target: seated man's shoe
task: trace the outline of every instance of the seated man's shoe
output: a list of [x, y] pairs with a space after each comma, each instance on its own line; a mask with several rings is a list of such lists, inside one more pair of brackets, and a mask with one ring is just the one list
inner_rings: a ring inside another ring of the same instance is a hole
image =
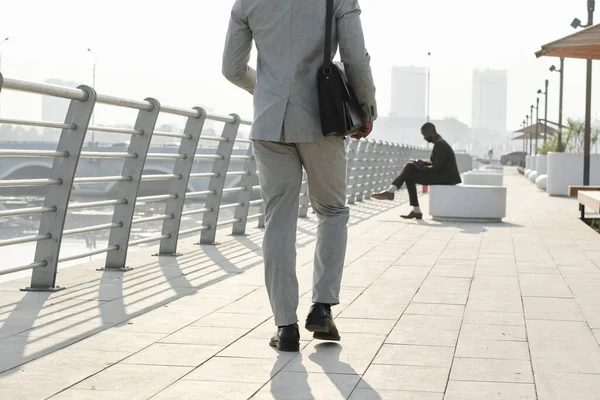
[[305, 326], [308, 331], [313, 332], [313, 337], [318, 340], [339, 341], [341, 338], [333, 319], [330, 305], [320, 303], [316, 303], [312, 305], [306, 320], [306, 324]]
[[417, 213], [413, 211], [412, 211], [407, 215], [401, 215], [402, 218], [407, 219], [415, 219], [422, 220], [423, 216], [423, 214], [421, 213]]
[[291, 352], [299, 352], [299, 345], [300, 337], [298, 324], [293, 324], [291, 325], [283, 326], [279, 327], [276, 333], [270, 340], [270, 345], [280, 351]]
[[382, 192], [373, 194], [372, 195], [371, 197], [376, 199], [379, 200], [394, 200], [395, 196], [394, 193], [388, 192]]

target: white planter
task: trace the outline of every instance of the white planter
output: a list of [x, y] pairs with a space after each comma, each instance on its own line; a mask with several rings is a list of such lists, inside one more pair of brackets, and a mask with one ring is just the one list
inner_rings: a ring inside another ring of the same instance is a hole
[[[556, 153], [550, 152], [547, 158], [547, 185], [546, 189], [549, 195], [556, 196], [568, 196], [568, 186], [579, 185], [583, 185], [583, 154], [579, 153]], [[590, 185], [600, 185], [600, 154], [592, 154], [590, 164]]]
[[545, 175], [547, 171], [547, 155], [537, 155], [536, 158], [536, 168], [535, 168], [538, 173], [538, 176]]

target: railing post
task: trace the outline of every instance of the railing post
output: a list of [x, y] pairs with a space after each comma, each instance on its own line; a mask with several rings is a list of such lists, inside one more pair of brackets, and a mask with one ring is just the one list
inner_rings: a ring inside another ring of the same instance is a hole
[[163, 220], [162, 235], [170, 235], [161, 240], [158, 256], [178, 256], [177, 249], [178, 239], [186, 193], [189, 182], [190, 176], [194, 163], [195, 155], [206, 117], [206, 111], [199, 107], [194, 107], [199, 113], [199, 117], [188, 117], [184, 133], [188, 137], [181, 139], [178, 153], [186, 158], [177, 159], [174, 168], [174, 174], [182, 176], [180, 179], [171, 181], [170, 185], [169, 194], [176, 196], [167, 201], [165, 208], [165, 215], [174, 215], [174, 218]]
[[307, 177], [306, 173], [303, 169], [302, 177], [302, 181], [300, 193], [299, 205], [299, 209], [298, 214], [299, 218], [307, 218], [308, 214], [309, 204], [308, 188]]
[[386, 175], [386, 162], [390, 154], [390, 145], [388, 142], [384, 142], [380, 153], [377, 165], [377, 179], [375, 187], [373, 192], [381, 192], [385, 183]]
[[368, 178], [367, 179], [368, 171], [368, 162], [370, 154], [370, 149], [375, 144], [370, 141], [366, 141], [361, 144], [361, 148], [359, 154], [357, 169], [357, 188], [356, 197], [355, 201], [362, 202], [364, 198], [365, 191], [367, 186]]
[[93, 112], [96, 99], [96, 93], [93, 88], [86, 86], [79, 86], [88, 94], [85, 101], [71, 100], [65, 119], [65, 124], [75, 124], [75, 129], [63, 129], [57, 146], [57, 151], [67, 152], [68, 156], [64, 158], [55, 158], [52, 169], [50, 178], [62, 181], [60, 185], [49, 186], [44, 202], [44, 206], [55, 208], [55, 212], [42, 214], [39, 227], [39, 235], [51, 234], [51, 239], [37, 242], [34, 261], [46, 261], [46, 266], [33, 269], [30, 287], [23, 289], [25, 291], [56, 291], [64, 289], [56, 285], [57, 268], [62, 238], [73, 182], [90, 119]]
[[250, 158], [245, 161], [243, 169], [246, 171], [247, 175], [242, 176], [240, 180], [240, 186], [245, 188], [245, 190], [239, 194], [238, 202], [243, 205], [236, 207], [234, 218], [239, 221], [233, 224], [232, 231], [232, 235], [236, 236], [241, 235], [245, 235], [247, 226], [247, 220], [249, 213], [251, 199], [253, 191], [253, 186], [255, 182], [257, 173], [257, 166], [256, 161], [253, 155], [252, 143], [250, 143], [248, 149], [247, 154]]
[[209, 211], [205, 212], [203, 216], [203, 225], [208, 228], [201, 233], [200, 240], [200, 244], [216, 244], [215, 242], [219, 213], [225, 184], [231, 156], [241, 121], [241, 119], [238, 115], [230, 114], [234, 118], [234, 122], [226, 123], [223, 130], [222, 137], [227, 140], [219, 142], [217, 153], [223, 158], [215, 160], [212, 172], [216, 174], [209, 181], [208, 189], [214, 193], [207, 196], [205, 206]]
[[381, 147], [381, 141], [376, 141], [371, 148], [371, 150], [367, 158], [366, 166], [367, 184], [365, 190], [364, 199], [368, 200], [371, 199], [371, 194], [373, 193], [373, 189], [375, 185], [376, 173], [376, 166], [379, 148]]
[[355, 204], [355, 196], [357, 180], [357, 174], [353, 170], [357, 165], [356, 157], [358, 157], [357, 152], [359, 145], [360, 141], [356, 140], [351, 140], [347, 152], [348, 156], [347, 169], [347, 194], [348, 204]]
[[123, 271], [124, 272], [133, 269], [126, 266], [126, 262], [132, 224], [139, 188], [148, 151], [158, 116], [160, 112], [160, 103], [155, 98], [144, 99], [154, 105], [151, 111], [139, 110], [134, 129], [144, 132], [140, 135], [132, 135], [128, 149], [128, 153], [138, 155], [134, 158], [126, 158], [122, 170], [122, 176], [131, 178], [131, 180], [119, 182], [115, 187], [118, 198], [126, 200], [126, 204], [116, 207], [113, 216], [112, 222], [120, 226], [111, 229], [109, 237], [109, 246], [118, 246], [117, 250], [108, 253], [106, 258], [105, 267], [97, 270]]

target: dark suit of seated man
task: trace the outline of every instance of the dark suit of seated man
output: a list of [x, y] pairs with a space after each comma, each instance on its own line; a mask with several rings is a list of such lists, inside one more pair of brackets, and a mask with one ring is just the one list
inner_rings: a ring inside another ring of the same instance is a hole
[[426, 141], [434, 144], [431, 156], [431, 160], [413, 160], [406, 165], [401, 173], [393, 182], [389, 189], [383, 192], [375, 194], [372, 197], [379, 200], [393, 200], [395, 192], [405, 184], [409, 193], [410, 204], [414, 209], [407, 215], [401, 217], [411, 219], [422, 219], [423, 215], [419, 207], [416, 184], [427, 185], [455, 185], [462, 182], [458, 168], [455, 154], [452, 148], [437, 132], [435, 126], [431, 123], [425, 123], [421, 129], [421, 133]]

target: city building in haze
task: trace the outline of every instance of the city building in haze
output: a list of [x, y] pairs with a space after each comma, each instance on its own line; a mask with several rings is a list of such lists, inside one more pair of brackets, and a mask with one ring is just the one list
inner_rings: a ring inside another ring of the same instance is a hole
[[426, 120], [426, 98], [427, 70], [425, 67], [403, 66], [404, 67], [396, 66], [392, 68], [391, 99], [391, 104], [390, 117], [405, 118], [412, 118], [422, 120]]
[[496, 135], [500, 134], [502, 135], [506, 134], [507, 102], [507, 70], [477, 69], [473, 73], [472, 112], [472, 128], [475, 133]]
[[[422, 126], [426, 121], [425, 117], [419, 118], [400, 118], [393, 116], [380, 116], [374, 125], [374, 130], [370, 137], [375, 140], [379, 140], [415, 146], [425, 146], [428, 144], [424, 140], [420, 130]], [[432, 119], [431, 122], [435, 125], [438, 132], [453, 148], [456, 151], [463, 151], [469, 149], [471, 135], [471, 131], [468, 125], [452, 117], [441, 119]]]

